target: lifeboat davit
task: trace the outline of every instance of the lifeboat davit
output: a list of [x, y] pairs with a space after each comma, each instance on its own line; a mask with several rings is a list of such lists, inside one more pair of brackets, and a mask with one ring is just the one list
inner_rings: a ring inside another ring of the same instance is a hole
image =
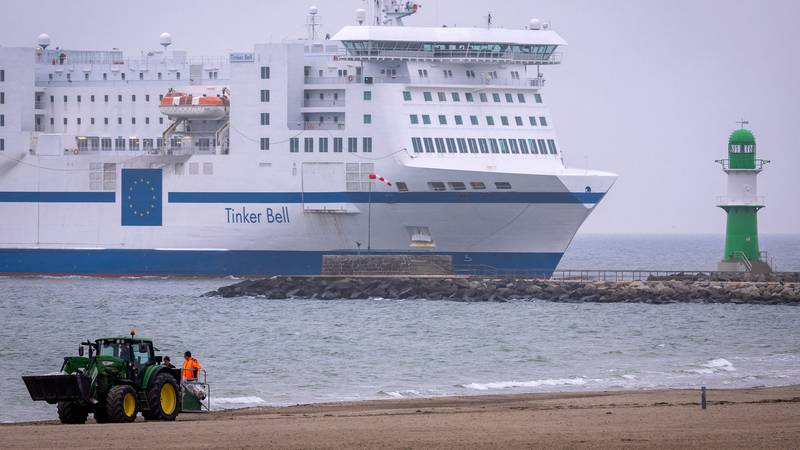
[[169, 91], [160, 102], [159, 108], [161, 112], [171, 118], [194, 119], [206, 119], [213, 120], [225, 118], [229, 113], [229, 99], [225, 96], [210, 96], [204, 95], [200, 96], [173, 91]]

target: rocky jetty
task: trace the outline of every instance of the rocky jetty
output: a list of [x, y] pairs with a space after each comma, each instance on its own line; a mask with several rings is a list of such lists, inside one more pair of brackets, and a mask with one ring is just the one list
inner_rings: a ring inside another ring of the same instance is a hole
[[612, 282], [606, 281], [559, 281], [540, 279], [477, 277], [327, 277], [323, 276], [307, 277], [278, 276], [266, 278], [246, 280], [208, 292], [207, 296], [231, 297], [246, 296], [269, 299], [360, 299], [379, 298], [444, 300], [470, 302], [501, 302], [520, 299], [565, 302], [593, 302], [600, 303], [633, 302], [660, 304], [684, 302], [699, 303], [731, 303], [800, 305], [800, 282], [772, 281], [727, 281], [674, 279]]

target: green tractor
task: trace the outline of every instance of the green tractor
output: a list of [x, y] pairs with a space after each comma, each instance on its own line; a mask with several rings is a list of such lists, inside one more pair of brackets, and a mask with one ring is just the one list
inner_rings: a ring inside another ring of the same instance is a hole
[[[146, 420], [174, 421], [181, 410], [180, 391], [181, 369], [162, 366], [162, 356], [155, 356], [152, 340], [137, 337], [132, 329], [130, 336], [109, 337], [81, 343], [78, 356], [65, 357], [60, 374], [22, 376], [32, 400], [57, 404], [58, 417], [63, 424], [84, 424], [91, 412], [98, 423], [122, 423], [133, 422], [140, 411]], [[88, 348], [88, 357], [84, 355], [84, 348]]]

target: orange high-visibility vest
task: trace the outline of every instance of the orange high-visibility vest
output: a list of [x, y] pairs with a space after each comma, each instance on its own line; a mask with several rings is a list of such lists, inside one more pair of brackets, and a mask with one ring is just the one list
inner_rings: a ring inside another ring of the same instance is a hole
[[187, 361], [185, 358], [182, 368], [182, 379], [197, 379], [201, 366], [198, 361], [194, 357], [190, 357]]

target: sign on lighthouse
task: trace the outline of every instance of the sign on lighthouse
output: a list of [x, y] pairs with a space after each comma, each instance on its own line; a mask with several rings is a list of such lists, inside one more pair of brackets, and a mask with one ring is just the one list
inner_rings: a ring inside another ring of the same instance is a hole
[[749, 272], [764, 273], [772, 271], [765, 261], [759, 249], [758, 239], [757, 212], [765, 206], [763, 197], [758, 196], [757, 187], [757, 177], [769, 160], [756, 159], [756, 145], [753, 133], [743, 126], [749, 123], [744, 120], [740, 122], [741, 127], [730, 134], [728, 145], [728, 159], [718, 160], [727, 176], [727, 196], [721, 198], [718, 206], [727, 213], [726, 235], [724, 256], [718, 267], [718, 271], [733, 272]]

